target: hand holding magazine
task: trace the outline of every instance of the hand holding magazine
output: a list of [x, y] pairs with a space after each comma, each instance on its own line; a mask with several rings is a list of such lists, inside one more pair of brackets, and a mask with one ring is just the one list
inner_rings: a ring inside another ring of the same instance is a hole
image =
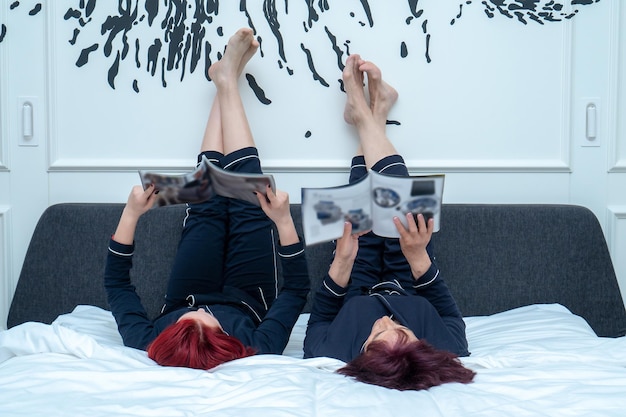
[[410, 212], [414, 214], [422, 213], [427, 221], [430, 217], [434, 219], [434, 231], [438, 232], [440, 225], [440, 212], [443, 193], [444, 175], [436, 175], [401, 177], [383, 175], [371, 170], [361, 181], [349, 185], [327, 188], [302, 188], [302, 216], [304, 237], [307, 245], [328, 241], [341, 237], [345, 220], [351, 222], [353, 234], [368, 230], [382, 237], [398, 238], [399, 234], [392, 220], [396, 215], [406, 228], [406, 214]]
[[173, 204], [188, 203], [196, 203], [208, 200], [216, 195], [244, 200], [259, 206], [259, 202], [254, 192], [259, 192], [265, 195], [267, 185], [270, 185], [271, 189], [275, 191], [275, 183], [272, 175], [268, 174], [241, 173], [226, 171], [209, 162], [204, 156], [197, 168], [191, 172], [183, 174], [162, 174], [140, 170], [139, 173], [144, 189], [153, 183], [158, 193], [157, 204], [161, 206]]

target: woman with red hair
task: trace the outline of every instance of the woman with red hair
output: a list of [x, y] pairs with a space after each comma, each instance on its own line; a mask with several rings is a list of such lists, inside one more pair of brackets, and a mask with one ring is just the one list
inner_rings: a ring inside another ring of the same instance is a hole
[[[409, 212], [406, 217], [408, 228], [396, 217], [394, 223], [400, 235], [399, 239], [383, 238], [370, 233], [352, 235], [351, 223], [345, 222], [343, 236], [337, 242], [334, 258], [328, 273], [315, 296], [304, 342], [305, 358], [323, 356], [332, 357], [348, 363], [337, 371], [363, 382], [400, 390], [419, 390], [450, 382], [471, 383], [475, 373], [462, 365], [457, 357], [469, 355], [463, 318], [435, 263], [430, 241], [434, 225], [432, 219], [427, 220], [419, 213], [416, 220]], [[345, 120], [356, 127], [359, 137], [359, 146], [350, 171], [350, 184], [361, 180], [370, 169], [386, 175], [409, 176], [403, 159], [388, 139], [385, 132], [387, 114], [397, 98], [397, 91], [382, 80], [380, 71], [373, 63], [362, 60], [357, 54], [347, 58], [343, 76], [347, 99], [344, 115]], [[368, 105], [363, 87], [366, 73], [370, 103]]]
[[[257, 193], [258, 205], [245, 201], [216, 196], [202, 203], [189, 203], [161, 314], [154, 321], [148, 316], [130, 280], [135, 231], [139, 218], [155, 204], [157, 197], [153, 185], [145, 189], [136, 185], [131, 192], [115, 233], [110, 240], [105, 275], [105, 286], [110, 307], [125, 345], [147, 351], [150, 358], [162, 365], [209, 369], [228, 361], [259, 353], [282, 354], [292, 329], [305, 304], [310, 285], [303, 245], [296, 231], [289, 209], [288, 195], [278, 190], [274, 192], [268, 187], [267, 196]], [[262, 173], [261, 165], [238, 89], [238, 79], [248, 61], [259, 48], [251, 29], [245, 28], [232, 35], [222, 59], [210, 66], [209, 75], [217, 89], [206, 127], [198, 162], [204, 157], [224, 170], [243, 173]], [[278, 258], [282, 264], [284, 284], [278, 293]], [[278, 233], [275, 237], [273, 223]]]

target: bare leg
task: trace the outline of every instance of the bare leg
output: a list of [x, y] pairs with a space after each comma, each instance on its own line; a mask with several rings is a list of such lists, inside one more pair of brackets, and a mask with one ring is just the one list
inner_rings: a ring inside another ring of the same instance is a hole
[[211, 151], [216, 151], [222, 153], [224, 153], [221, 120], [221, 112], [218, 98], [215, 95], [208, 118], [201, 146], [200, 152]]
[[[214, 150], [224, 154], [224, 144], [222, 128], [221, 106], [220, 105], [219, 94], [216, 94], [214, 98], [213, 102], [207, 122], [201, 148], [201, 152], [210, 150]], [[257, 51], [259, 45], [257, 41], [253, 40], [246, 51], [241, 58], [238, 68], [237, 77], [240, 76], [247, 63]]]
[[[360, 141], [360, 148], [363, 152], [368, 170], [372, 167], [375, 163], [387, 156], [397, 154], [396, 150], [385, 134], [386, 123], [386, 114], [396, 100], [382, 100], [380, 96], [380, 89], [374, 88], [373, 92], [379, 97], [375, 98], [378, 116], [374, 115], [366, 100], [363, 85], [363, 71], [359, 68], [363, 63], [358, 55], [352, 55], [347, 59], [343, 74], [344, 85], [347, 95], [347, 99], [344, 111], [344, 118], [349, 124], [353, 124], [357, 130]], [[372, 72], [377, 68], [369, 62], [366, 68]], [[390, 103], [383, 106], [384, 101]]]
[[213, 64], [209, 69], [209, 74], [217, 88], [216, 100], [219, 100], [219, 107], [224, 154], [228, 154], [242, 148], [254, 146], [254, 142], [238, 87], [238, 79], [247, 61], [251, 58], [258, 47], [258, 42], [254, 39], [252, 30], [248, 28], [239, 29], [230, 39], [225, 52], [221, 60]]

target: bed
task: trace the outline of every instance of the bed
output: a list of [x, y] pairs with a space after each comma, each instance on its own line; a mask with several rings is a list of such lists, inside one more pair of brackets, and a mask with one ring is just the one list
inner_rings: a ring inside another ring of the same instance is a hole
[[[567, 205], [443, 205], [441, 230], [433, 239], [440, 269], [464, 313], [471, 356], [461, 360], [478, 374], [472, 384], [449, 384], [418, 392], [402, 392], [360, 383], [333, 372], [343, 363], [329, 358], [302, 359], [302, 344], [311, 300], [297, 322], [284, 354], [255, 356], [227, 363], [209, 371], [160, 367], [146, 357], [145, 352], [124, 347], [107, 306], [101, 278], [108, 239], [121, 213], [122, 204], [71, 204], [52, 205], [41, 217], [31, 241], [9, 313], [8, 330], [0, 332], [0, 416], [363, 416], [625, 416], [626, 406], [626, 313], [602, 230], [595, 216], [584, 207]], [[134, 281], [149, 311], [157, 313], [185, 209], [175, 206], [150, 210], [138, 226]], [[330, 261], [330, 244], [309, 246], [307, 254], [314, 289]], [[299, 223], [299, 206], [292, 205], [292, 214]]]

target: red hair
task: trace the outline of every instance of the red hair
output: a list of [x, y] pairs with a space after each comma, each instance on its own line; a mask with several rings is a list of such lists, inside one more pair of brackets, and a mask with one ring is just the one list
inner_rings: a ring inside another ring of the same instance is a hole
[[194, 320], [185, 319], [168, 326], [147, 348], [148, 356], [160, 365], [167, 366], [184, 367], [207, 370], [229, 361], [253, 355], [257, 352], [253, 348], [245, 346], [236, 338], [215, 330]]
[[397, 343], [391, 345], [383, 341], [374, 341], [368, 345], [366, 352], [357, 357], [336, 372], [352, 377], [361, 382], [399, 390], [422, 390], [450, 382], [471, 383], [476, 373], [464, 367], [456, 355], [446, 351], [436, 349], [425, 341], [407, 342], [406, 336], [400, 338]]

